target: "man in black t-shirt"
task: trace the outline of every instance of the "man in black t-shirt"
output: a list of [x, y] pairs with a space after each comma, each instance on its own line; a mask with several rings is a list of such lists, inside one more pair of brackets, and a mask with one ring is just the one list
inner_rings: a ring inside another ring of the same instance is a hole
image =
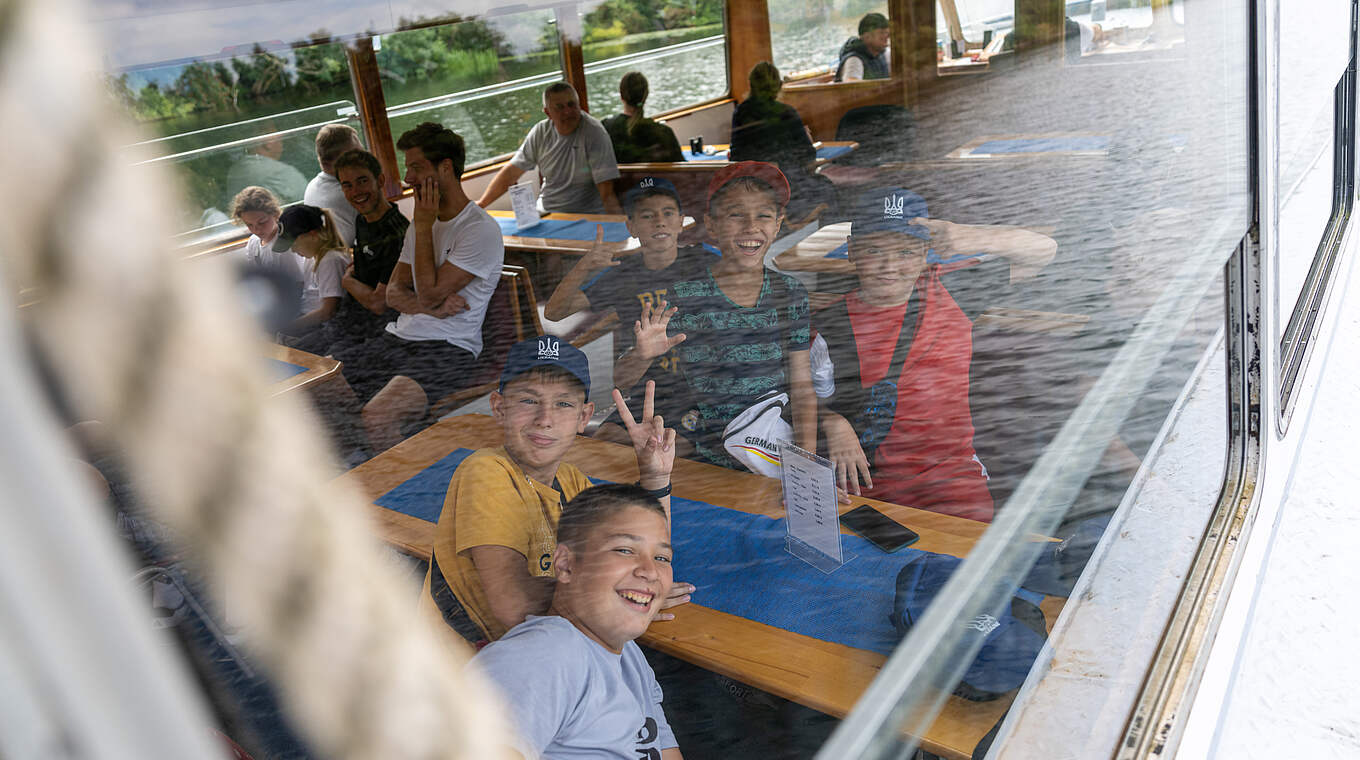
[[409, 221], [386, 197], [384, 175], [375, 156], [363, 150], [355, 149], [342, 154], [334, 163], [334, 170], [346, 199], [356, 210], [355, 237], [352, 243], [353, 260], [341, 282], [346, 292], [335, 317], [298, 347], [316, 353], [335, 353], [380, 335], [398, 315], [386, 303], [386, 285], [400, 254]]
[[[566, 275], [545, 306], [545, 318], [556, 321], [586, 309], [603, 313], [614, 310], [621, 320], [614, 336], [615, 347], [614, 383], [627, 397], [634, 388], [639, 394], [648, 379], [656, 382], [656, 412], [671, 421], [689, 408], [673, 345], [660, 358], [644, 360], [634, 355], [634, 328], [639, 328], [644, 306], [659, 307], [665, 303], [672, 283], [702, 271], [717, 257], [698, 246], [678, 247], [678, 238], [683, 228], [683, 216], [676, 187], [666, 179], [646, 177], [624, 195], [623, 204], [630, 233], [640, 241], [640, 252], [618, 258], [621, 250], [602, 241], [602, 230], [593, 248]], [[599, 437], [628, 443], [627, 433], [610, 418], [597, 433]]]

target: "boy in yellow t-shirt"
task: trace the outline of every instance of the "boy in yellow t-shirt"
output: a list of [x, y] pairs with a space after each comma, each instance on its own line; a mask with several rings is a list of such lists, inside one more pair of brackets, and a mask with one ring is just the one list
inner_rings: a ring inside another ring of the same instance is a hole
[[[552, 565], [557, 524], [563, 505], [591, 484], [578, 467], [562, 462], [577, 435], [583, 433], [595, 407], [588, 400], [590, 375], [587, 357], [578, 349], [554, 336], [542, 336], [517, 343], [509, 352], [498, 391], [491, 394], [492, 413], [504, 431], [503, 447], [479, 450], [462, 461], [452, 478], [435, 534], [434, 549], [422, 596], [422, 606], [437, 608], [444, 621], [472, 643], [496, 639], [531, 614], [544, 614], [551, 600], [555, 583]], [[659, 498], [669, 513], [670, 475], [674, 459], [674, 434], [653, 411], [654, 390], [649, 382], [641, 421], [635, 421], [616, 390], [614, 396], [636, 452], [640, 486]], [[663, 607], [688, 602], [692, 586], [675, 583]]]

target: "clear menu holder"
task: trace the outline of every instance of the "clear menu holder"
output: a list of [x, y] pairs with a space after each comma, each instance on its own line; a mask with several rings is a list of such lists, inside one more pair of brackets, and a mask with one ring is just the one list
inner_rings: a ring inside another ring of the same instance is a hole
[[518, 183], [509, 187], [509, 192], [517, 230], [522, 230], [538, 225], [541, 219], [537, 206], [533, 188], [527, 183]]
[[787, 528], [785, 547], [787, 552], [826, 574], [830, 574], [854, 557], [844, 553], [841, 540], [834, 470], [832, 463], [787, 441], [780, 441], [781, 477], [783, 487]]

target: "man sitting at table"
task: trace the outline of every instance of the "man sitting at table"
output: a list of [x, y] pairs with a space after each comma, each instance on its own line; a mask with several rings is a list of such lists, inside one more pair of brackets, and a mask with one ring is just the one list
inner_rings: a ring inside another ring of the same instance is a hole
[[[688, 408], [675, 347], [684, 338], [663, 339], [660, 356], [641, 355], [634, 350], [634, 332], [641, 329], [642, 310], [649, 305], [658, 306], [666, 300], [672, 282], [702, 275], [717, 258], [698, 245], [678, 247], [678, 239], [683, 227], [683, 215], [677, 190], [671, 182], [661, 178], [646, 177], [624, 194], [623, 203], [630, 235], [640, 240], [640, 253], [616, 259], [620, 249], [600, 241], [566, 275], [545, 306], [545, 318], [558, 321], [587, 308], [602, 313], [616, 311], [620, 321], [614, 335], [614, 383], [622, 390], [641, 389], [649, 379], [655, 382], [658, 412], [667, 420], [678, 420]], [[623, 444], [629, 440], [614, 414], [600, 426], [596, 436]]]
[[386, 303], [400, 313], [382, 334], [335, 355], [344, 363], [344, 374], [363, 403], [361, 418], [370, 446], [376, 453], [402, 441], [404, 427], [423, 418], [430, 403], [464, 386], [482, 349], [482, 319], [500, 276], [505, 251], [499, 225], [463, 193], [461, 181], [465, 158], [464, 139], [444, 126], [428, 121], [402, 134], [396, 146], [404, 152], [407, 169], [405, 181], [415, 189], [414, 215], [386, 289]]
[[[469, 641], [495, 640], [530, 615], [543, 614], [553, 596], [555, 532], [563, 506], [591, 484], [579, 469], [563, 460], [593, 414], [594, 406], [588, 401], [590, 376], [586, 354], [555, 336], [543, 336], [518, 343], [510, 349], [498, 391], [491, 394], [491, 409], [505, 436], [502, 448], [479, 450], [460, 463], [451, 480], [435, 533], [433, 550], [420, 603], [425, 615], [437, 611], [447, 624]], [[674, 458], [674, 434], [653, 411], [653, 387], [648, 386], [640, 420], [636, 422], [616, 390], [615, 397], [635, 451], [640, 486], [669, 510], [670, 476]], [[677, 583], [663, 608], [686, 602], [693, 587]]]
[[[1008, 285], [1034, 276], [1053, 259], [1057, 244], [1048, 237], [1016, 227], [971, 226], [926, 218], [926, 202], [915, 194], [898, 188], [864, 192], [856, 205], [848, 245], [860, 287], [813, 317], [814, 326], [827, 343], [835, 385], [831, 395], [822, 402], [820, 419], [841, 488], [882, 500], [981, 521], [991, 521], [994, 509], [985, 469], [974, 451], [969, 392], [973, 321]], [[928, 264], [928, 250], [949, 264]], [[960, 262], [949, 262], [959, 255], [978, 254]]]
[[476, 203], [485, 209], [515, 184], [526, 171], [537, 167], [543, 182], [539, 199], [539, 209], [546, 212], [591, 213], [620, 213], [619, 205], [613, 190], [613, 181], [620, 176], [611, 141], [601, 122], [581, 110], [577, 93], [569, 83], [558, 82], [549, 86], [543, 93], [544, 113], [548, 118], [535, 125], [510, 161], [497, 174]]
[[556, 582], [546, 616], [531, 615], [474, 657], [471, 665], [498, 687], [517, 733], [513, 748], [526, 757], [654, 758], [680, 760], [679, 745], [662, 708], [662, 690], [651, 667], [634, 640], [643, 634], [666, 599], [672, 580], [669, 516], [659, 502], [639, 486], [611, 484], [585, 489], [563, 508], [551, 564]]
[[850, 38], [843, 45], [839, 53], [839, 62], [834, 82], [889, 78], [890, 74], [889, 56], [890, 26], [888, 19], [880, 13], [868, 13], [859, 21], [858, 36]]

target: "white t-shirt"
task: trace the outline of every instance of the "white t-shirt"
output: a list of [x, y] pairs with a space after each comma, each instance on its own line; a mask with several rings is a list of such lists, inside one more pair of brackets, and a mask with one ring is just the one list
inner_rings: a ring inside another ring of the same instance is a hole
[[325, 297], [342, 297], [344, 293], [342, 282], [344, 273], [350, 262], [344, 254], [337, 250], [329, 250], [314, 269], [312, 260], [298, 256], [304, 276], [301, 306], [301, 313], [306, 314], [318, 308]]
[[474, 656], [472, 664], [499, 688], [518, 734], [515, 749], [529, 759], [615, 758], [623, 760], [660, 756], [662, 750], [679, 746], [662, 709], [662, 690], [639, 647], [630, 641], [617, 656], [587, 637], [566, 620], [556, 616], [531, 616]]
[[308, 183], [303, 196], [303, 202], [310, 205], [328, 209], [334, 218], [340, 238], [347, 248], [352, 248], [355, 237], [355, 220], [357, 212], [345, 197], [338, 179], [324, 172], [320, 172]]
[[[470, 202], [451, 220], [433, 222], [434, 269], [448, 262], [473, 275], [474, 279], [458, 293], [468, 302], [468, 309], [452, 316], [439, 318], [426, 314], [402, 314], [386, 327], [389, 332], [406, 340], [443, 340], [479, 356], [482, 346], [482, 322], [490, 299], [499, 281], [504, 255], [504, 245], [500, 227], [492, 217], [475, 203]], [[399, 262], [413, 267], [415, 228], [414, 222], [406, 231]]]
[[537, 167], [543, 180], [539, 203], [540, 210], [579, 213], [604, 213], [604, 208], [597, 184], [616, 179], [620, 176], [611, 140], [602, 124], [591, 115], [583, 113], [578, 128], [568, 135], [559, 134], [551, 121], [545, 119], [533, 127], [511, 160], [510, 164], [524, 171]]
[[278, 254], [272, 250], [272, 239], [269, 243], [265, 243], [256, 235], [252, 234], [245, 246], [244, 253], [246, 261], [249, 265], [276, 271], [282, 271], [300, 282], [305, 279], [303, 271], [299, 263], [299, 257], [290, 250]]

